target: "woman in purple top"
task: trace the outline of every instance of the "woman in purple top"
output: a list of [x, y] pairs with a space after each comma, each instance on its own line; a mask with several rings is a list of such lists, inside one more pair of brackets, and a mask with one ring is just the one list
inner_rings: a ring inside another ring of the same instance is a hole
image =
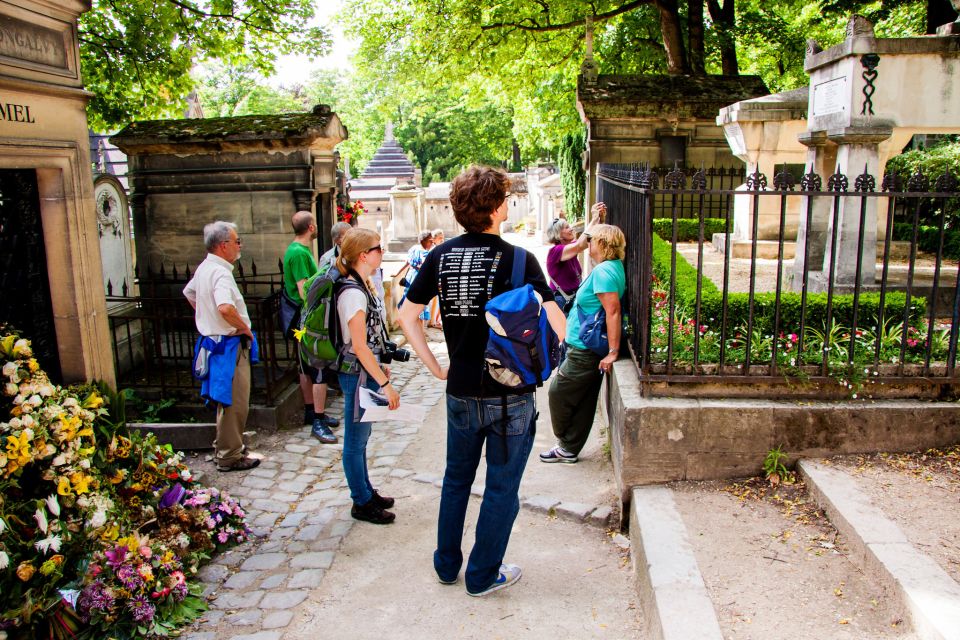
[[[588, 233], [583, 233], [577, 239], [574, 231], [565, 219], [557, 218], [546, 230], [546, 240], [554, 245], [547, 254], [547, 272], [555, 297], [555, 301], [566, 315], [572, 308], [576, 292], [581, 282], [582, 267], [577, 256], [588, 248]], [[605, 203], [597, 202], [591, 209], [591, 219], [586, 229], [603, 221], [606, 211]]]

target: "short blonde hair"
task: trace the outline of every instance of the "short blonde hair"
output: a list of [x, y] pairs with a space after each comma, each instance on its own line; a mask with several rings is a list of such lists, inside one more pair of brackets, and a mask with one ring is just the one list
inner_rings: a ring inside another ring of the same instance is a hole
[[616, 259], [622, 260], [625, 256], [626, 239], [622, 231], [617, 226], [606, 224], [598, 224], [593, 226], [589, 229], [588, 233], [592, 241], [600, 243], [600, 255], [604, 261]]

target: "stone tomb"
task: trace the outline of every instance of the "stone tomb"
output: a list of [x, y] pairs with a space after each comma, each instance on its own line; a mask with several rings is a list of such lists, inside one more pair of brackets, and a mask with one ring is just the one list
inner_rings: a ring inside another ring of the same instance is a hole
[[[960, 133], [960, 36], [882, 39], [875, 36], [871, 23], [856, 15], [849, 21], [845, 41], [822, 52], [814, 41], [810, 42], [804, 67], [810, 76], [807, 129], [798, 138], [808, 148], [806, 166], [825, 179], [836, 171], [848, 177], [852, 191], [855, 178], [865, 172], [880, 179], [887, 159], [899, 153], [915, 133]], [[815, 199], [812, 228], [806, 229], [807, 211], [801, 210], [797, 240], [797, 259], [794, 264], [794, 288], [802, 285], [804, 245], [810, 243], [812, 289], [825, 291], [831, 258], [828, 240], [832, 235], [833, 220], [829, 198]], [[870, 286], [875, 282], [876, 262], [863, 259], [860, 274], [856, 274], [860, 209], [860, 197], [841, 197], [837, 232], [836, 284], [853, 285], [857, 280]], [[878, 217], [878, 198], [868, 198], [863, 239], [863, 254], [868, 257], [876, 253]]]
[[[578, 80], [577, 107], [588, 130], [587, 148], [585, 156], [588, 190], [584, 205], [587, 210], [596, 199], [596, 172], [598, 163], [645, 163], [652, 166], [709, 167], [727, 167], [740, 164], [727, 145], [722, 129], [716, 122], [717, 111], [732, 103], [769, 94], [761, 78], [754, 76], [631, 76], [582, 74]], [[571, 218], [578, 218], [581, 212], [567, 212]]]
[[330, 247], [329, 230], [335, 218], [336, 178], [335, 146], [348, 136], [337, 115], [325, 105], [317, 105], [312, 112], [262, 116], [134, 122], [110, 138], [128, 156], [130, 195], [139, 268], [197, 264], [206, 256], [201, 233], [205, 224], [219, 219], [237, 223], [243, 242], [243, 263], [253, 260], [263, 272], [274, 272], [293, 236], [289, 218], [297, 210], [313, 211], [318, 219], [320, 252]]
[[83, 89], [77, 41], [77, 18], [91, 7], [89, 0], [61, 0], [57, 2], [0, 0], [0, 220], [0, 284], [6, 303], [0, 306], [0, 320], [14, 323], [32, 339], [42, 366], [60, 383], [101, 379], [112, 385], [115, 381], [103, 288], [98, 227], [88, 143], [86, 106], [91, 94]]

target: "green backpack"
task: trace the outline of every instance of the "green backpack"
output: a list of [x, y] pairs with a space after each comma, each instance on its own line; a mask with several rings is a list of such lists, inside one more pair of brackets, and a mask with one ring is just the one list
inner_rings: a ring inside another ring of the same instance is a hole
[[320, 271], [305, 283], [306, 297], [297, 333], [300, 353], [304, 362], [319, 370], [337, 361], [341, 344], [339, 324], [336, 311], [336, 294], [340, 287], [342, 277], [335, 265]]

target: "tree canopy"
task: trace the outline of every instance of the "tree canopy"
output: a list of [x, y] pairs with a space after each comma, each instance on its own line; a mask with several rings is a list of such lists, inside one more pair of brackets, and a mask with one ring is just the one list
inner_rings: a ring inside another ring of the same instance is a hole
[[250, 65], [263, 72], [270, 72], [277, 55], [292, 52], [308, 52], [321, 56], [329, 50], [330, 36], [324, 28], [310, 25], [315, 11], [312, 0], [93, 0], [92, 10], [80, 16], [79, 33], [82, 71], [86, 88], [94, 93], [88, 109], [89, 125], [96, 130], [108, 130], [137, 119], [167, 117], [182, 113], [185, 99], [195, 84], [190, 74], [195, 63], [214, 59], [229, 65]]

